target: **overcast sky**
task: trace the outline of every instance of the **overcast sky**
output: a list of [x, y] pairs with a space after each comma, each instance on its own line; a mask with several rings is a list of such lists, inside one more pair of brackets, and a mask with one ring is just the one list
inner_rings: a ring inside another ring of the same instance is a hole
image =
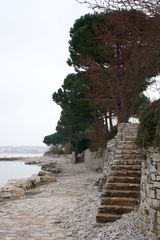
[[64, 79], [67, 74], [74, 70], [67, 66], [66, 61], [69, 56], [68, 49], [69, 31], [75, 20], [89, 11], [86, 6], [80, 5], [74, 0], [55, 1], [51, 0], [0, 0], [0, 145], [43, 145], [42, 141], [45, 135], [53, 133], [60, 115], [60, 109], [52, 100], [52, 93], [58, 89], [62, 84]]

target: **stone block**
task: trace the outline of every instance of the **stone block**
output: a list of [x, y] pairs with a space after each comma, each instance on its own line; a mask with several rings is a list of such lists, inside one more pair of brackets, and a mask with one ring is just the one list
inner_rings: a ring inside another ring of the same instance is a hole
[[156, 199], [152, 199], [150, 202], [150, 207], [155, 210], [158, 211], [156, 210], [160, 209], [160, 200]]
[[124, 159], [124, 155], [122, 154], [116, 154], [115, 153], [114, 158], [118, 160], [123, 160]]
[[156, 197], [156, 194], [155, 190], [150, 190], [148, 194], [148, 198], [149, 197], [153, 199], [157, 198]]
[[160, 201], [160, 189], [156, 189], [156, 195], [157, 199], [159, 199]]
[[160, 216], [157, 215], [157, 227], [160, 231]]
[[156, 180], [156, 177], [154, 173], [152, 173], [151, 176], [151, 180], [154, 181]]
[[154, 181], [153, 182], [153, 188], [159, 188], [160, 190], [160, 182]]
[[158, 230], [157, 233], [156, 240], [160, 240], [160, 230]]
[[160, 162], [160, 153], [152, 153], [152, 157], [153, 161], [158, 162]]
[[157, 172], [157, 169], [155, 165], [150, 165], [150, 172], [153, 173]]
[[160, 163], [157, 163], [157, 174], [159, 174], [160, 176]]
[[145, 182], [142, 182], [141, 187], [142, 190], [145, 194], [147, 191], [147, 187]]
[[147, 183], [150, 184], [151, 184], [151, 173], [148, 173], [144, 175], [147, 177]]
[[116, 151], [116, 154], [122, 154], [123, 152], [120, 148], [120, 151], [118, 148]]

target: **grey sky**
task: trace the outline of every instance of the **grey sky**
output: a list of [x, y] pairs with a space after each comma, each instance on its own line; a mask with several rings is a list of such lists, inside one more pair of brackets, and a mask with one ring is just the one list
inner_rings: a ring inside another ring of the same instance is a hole
[[51, 98], [53, 92], [57, 90], [63, 82], [64, 77], [73, 70], [67, 66], [66, 61], [69, 55], [68, 50], [69, 30], [72, 26], [75, 20], [89, 11], [86, 6], [80, 5], [74, 0], [55, 1], [51, 0], [0, 0], [0, 145], [42, 145], [42, 141], [44, 136], [52, 133], [55, 129], [60, 113], [60, 108], [53, 103]]

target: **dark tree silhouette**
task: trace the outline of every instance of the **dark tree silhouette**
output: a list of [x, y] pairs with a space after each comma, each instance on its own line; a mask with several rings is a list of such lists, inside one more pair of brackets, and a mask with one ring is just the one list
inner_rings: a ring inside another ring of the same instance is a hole
[[113, 116], [117, 116], [119, 122], [127, 122], [129, 118], [133, 114], [134, 104], [137, 100], [139, 96], [151, 82], [151, 77], [156, 76], [159, 72], [160, 61], [159, 54], [157, 50], [157, 41], [155, 41], [155, 34], [151, 36], [151, 32], [154, 31], [154, 18], [151, 18], [142, 12], [134, 10], [122, 10], [105, 13], [88, 15], [78, 19], [71, 30], [70, 51], [70, 63], [74, 65], [78, 69], [84, 68], [88, 72], [88, 77], [92, 83], [92, 90], [91, 95], [100, 102], [101, 107], [99, 112], [103, 111], [103, 117], [104, 119], [107, 113], [111, 112]]

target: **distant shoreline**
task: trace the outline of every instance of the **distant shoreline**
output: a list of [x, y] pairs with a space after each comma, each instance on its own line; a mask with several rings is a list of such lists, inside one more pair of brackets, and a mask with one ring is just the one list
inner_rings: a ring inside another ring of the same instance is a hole
[[0, 157], [0, 161], [18, 161], [23, 160], [26, 158], [24, 157]]

